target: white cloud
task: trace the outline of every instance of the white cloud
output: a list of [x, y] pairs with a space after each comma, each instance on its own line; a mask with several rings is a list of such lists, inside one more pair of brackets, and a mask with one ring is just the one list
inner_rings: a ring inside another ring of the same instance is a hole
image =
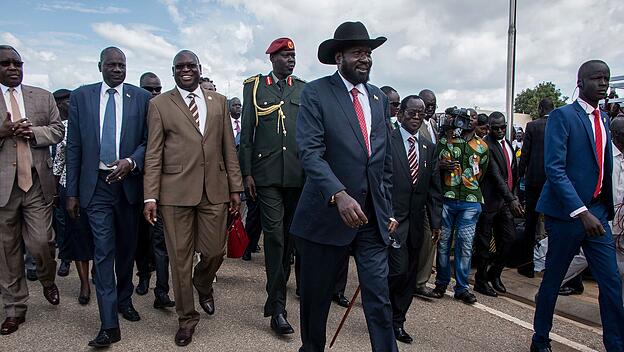
[[176, 53], [176, 47], [168, 42], [161, 36], [155, 35], [141, 27], [129, 28], [123, 25], [109, 22], [97, 23], [92, 25], [93, 30], [101, 36], [117, 45], [126, 47], [134, 51], [141, 52], [158, 58], [169, 59]]
[[89, 14], [120, 14], [129, 13], [130, 11], [126, 8], [117, 7], [113, 6], [90, 6], [83, 3], [77, 2], [59, 1], [55, 1], [57, 2], [52, 2], [40, 4], [36, 7], [37, 10], [46, 11], [70, 11]]

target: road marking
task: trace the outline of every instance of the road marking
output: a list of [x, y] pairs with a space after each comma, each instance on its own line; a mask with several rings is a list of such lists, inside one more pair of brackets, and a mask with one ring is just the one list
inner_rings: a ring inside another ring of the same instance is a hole
[[[528, 330], [533, 331], [532, 323], [529, 323], [505, 313], [484, 305], [478, 302], [470, 306], [504, 319]], [[589, 347], [573, 341], [552, 332], [551, 332], [549, 336], [551, 340], [557, 342], [566, 346], [582, 352], [597, 352], [597, 351]], [[445, 294], [450, 297], [454, 296], [453, 292], [447, 290]], [[429, 287], [434, 285], [428, 284]]]

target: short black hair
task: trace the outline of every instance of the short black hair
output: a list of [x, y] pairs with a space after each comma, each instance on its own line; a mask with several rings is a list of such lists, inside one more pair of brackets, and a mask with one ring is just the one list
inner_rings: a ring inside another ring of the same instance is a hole
[[506, 121], [505, 115], [501, 112], [497, 111], [495, 111], [491, 113], [488, 118], [488, 123], [491, 123], [492, 120], [495, 120], [502, 119]]
[[144, 79], [151, 78], [158, 78], [158, 77], [155, 73], [151, 72], [144, 72], [140, 77], [140, 81], [143, 81]]
[[554, 109], [554, 105], [551, 99], [547, 98], [543, 98], [538, 104], [538, 109], [541, 109], [548, 112], [553, 110]]
[[[401, 100], [399, 111], [403, 111], [406, 109], [407, 105], [408, 102], [413, 99], [417, 99], [422, 101], [422, 99], [420, 96], [416, 95], [409, 95], [405, 97]], [[424, 100], [423, 103], [424, 105]]]
[[488, 115], [483, 113], [481, 113], [477, 115], [477, 125], [480, 126], [486, 125], [488, 122]]
[[604, 65], [608, 68], [609, 68], [605, 61], [594, 59], [594, 60], [590, 60], [585, 62], [579, 67], [577, 75], [577, 83], [578, 83], [590, 73], [589, 71], [590, 67], [596, 64]]
[[386, 84], [386, 86], [382, 86], [380, 89], [387, 95], [393, 92], [397, 93], [397, 91], [393, 88], [391, 86], [387, 86]]
[[9, 45], [3, 45], [5, 44], [1, 45], [0, 46], [0, 50], [10, 50], [14, 51], [17, 55], [21, 57], [21, 56], [17, 50], [13, 47]]

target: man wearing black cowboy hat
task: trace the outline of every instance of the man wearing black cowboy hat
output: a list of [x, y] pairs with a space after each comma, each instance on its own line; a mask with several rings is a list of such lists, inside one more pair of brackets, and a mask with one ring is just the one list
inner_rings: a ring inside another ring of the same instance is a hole
[[394, 231], [398, 223], [393, 219], [391, 201], [391, 179], [392, 167], [389, 131], [385, 122], [389, 113], [387, 97], [380, 89], [367, 83], [372, 63], [371, 52], [386, 41], [386, 37], [370, 38], [364, 25], [359, 22], [345, 22], [337, 28], [332, 39], [326, 40], [319, 46], [318, 57], [321, 63], [338, 66], [335, 74], [308, 83], [303, 90], [297, 123], [297, 141], [301, 164], [307, 177], [291, 228], [301, 262], [300, 305], [302, 352], [323, 351], [325, 347], [326, 324], [338, 268], [350, 245], [356, 261], [362, 293], [362, 299], [373, 351], [398, 351], [392, 326], [392, 311], [389, 298], [388, 278], [388, 257], [389, 233]]

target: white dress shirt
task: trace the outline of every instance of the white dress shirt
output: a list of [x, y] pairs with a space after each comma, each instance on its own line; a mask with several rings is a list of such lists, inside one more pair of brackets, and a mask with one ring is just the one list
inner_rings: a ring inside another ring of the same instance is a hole
[[413, 136], [416, 138], [415, 144], [416, 160], [419, 160], [419, 133], [417, 132], [413, 135], [411, 134], [401, 126], [400, 127], [400, 131], [404, 145], [406, 154], [409, 160], [409, 153], [410, 143], [408, 139]]
[[340, 72], [338, 71], [341, 78], [346, 88], [350, 98], [353, 103], [353, 97], [350, 91], [355, 87], [358, 91], [358, 98], [364, 114], [365, 121], [367, 132], [368, 144], [370, 148], [370, 137], [372, 120], [372, 116], [370, 104], [368, 97], [368, 93], [365, 85], [361, 83], [355, 86], [350, 82], [344, 78]]
[[[580, 105], [585, 111], [590, 122], [592, 129], [592, 133], [595, 137], [596, 126], [594, 124], [594, 118], [593, 111], [597, 109], [593, 107], [589, 104], [580, 98], [577, 98], [577, 101]], [[606, 135], [606, 130], [601, 116], [600, 122], [602, 134], [603, 154], [603, 159], [606, 152], [606, 142], [607, 140]], [[570, 214], [570, 217], [576, 217], [581, 213], [587, 210], [587, 206], [583, 206], [578, 209], [574, 211]], [[604, 159], [603, 161], [603, 167], [600, 169], [603, 174], [604, 172]], [[602, 180], [604, 180], [604, 176], [605, 175], [601, 174]], [[600, 186], [602, 189], [602, 184]]]
[[508, 143], [506, 143], [505, 139], [500, 139], [502, 140], [498, 140], [499, 146], [500, 144], [502, 148], [504, 148], [504, 151], [507, 155], [509, 162], [509, 167], [511, 167], [511, 163], [513, 159], [513, 152], [511, 148], [509, 147]]
[[[120, 141], [123, 117], [123, 83], [113, 88], [116, 92], [114, 93], [116, 122], [115, 124], [116, 128], [115, 141], [116, 145], [115, 152], [115, 158], [119, 160], [119, 155]], [[102, 82], [100, 96], [99, 112], [100, 140], [101, 141], [102, 136], [105, 112], [109, 97], [107, 90], [111, 88], [104, 82]], [[112, 170], [100, 160], [99, 169], [104, 170]]]
[[[15, 121], [15, 115], [12, 110], [11, 99], [11, 94], [9, 91], [10, 88], [1, 84], [0, 85], [2, 92], [7, 109], [11, 114], [12, 121]], [[16, 86], [18, 87], [14, 87], [15, 91], [14, 93], [19, 107], [21, 117], [26, 119], [26, 116], [21, 85]], [[0, 116], [4, 120], [7, 116]]]
[[424, 123], [431, 138], [432, 143], [435, 144], [437, 143], [437, 137], [431, 123], [431, 117], [429, 120], [423, 119], [423, 123]]
[[196, 89], [192, 92], [183, 89], [178, 86], [176, 86], [183, 99], [188, 106], [190, 105], [191, 99], [189, 96], [190, 92], [195, 94], [195, 102], [197, 106], [199, 115], [199, 129], [203, 136], [205, 129], [206, 122], [207, 108], [206, 101], [204, 95], [200, 86], [198, 85]]

